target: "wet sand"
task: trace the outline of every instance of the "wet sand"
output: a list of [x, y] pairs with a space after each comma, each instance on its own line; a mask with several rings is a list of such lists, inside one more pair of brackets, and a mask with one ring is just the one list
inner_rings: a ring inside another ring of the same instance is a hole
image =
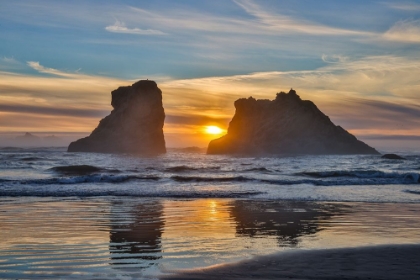
[[170, 276], [164, 276], [159, 279], [219, 279], [217, 280], [241, 279], [337, 279], [420, 279], [420, 245], [387, 245], [383, 246], [363, 247], [339, 249], [309, 250], [296, 250], [250, 259], [234, 264], [223, 265], [202, 269], [186, 271]]
[[[420, 251], [420, 204], [388, 203], [346, 203], [225, 199], [180, 199], [115, 197], [75, 198], [2, 197], [0, 203], [0, 279], [154, 279], [165, 276], [169, 279], [342, 279], [370, 279], [419, 279], [420, 257], [415, 254]], [[358, 248], [360, 249], [338, 250], [332, 248]], [[250, 256], [265, 256], [250, 260]], [[376, 245], [381, 247], [363, 247]]]

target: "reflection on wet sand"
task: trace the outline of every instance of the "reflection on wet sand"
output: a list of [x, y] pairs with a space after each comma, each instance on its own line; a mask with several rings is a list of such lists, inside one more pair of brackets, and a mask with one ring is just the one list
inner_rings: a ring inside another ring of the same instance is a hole
[[297, 245], [301, 236], [306, 235], [314, 234], [321, 230], [319, 226], [319, 221], [328, 219], [344, 211], [338, 207], [331, 205], [322, 205], [318, 203], [290, 201], [259, 201], [237, 200], [233, 202], [234, 207], [232, 207], [231, 214], [235, 221], [236, 232], [239, 237], [252, 237], [277, 236], [279, 247], [293, 247]]
[[191, 269], [243, 260], [252, 256], [265, 255], [296, 247], [306, 249], [352, 247], [383, 244], [420, 244], [420, 204], [365, 203], [353, 202], [303, 202], [221, 199], [214, 198], [198, 199], [118, 198], [96, 198], [77, 199], [47, 198], [8, 198], [0, 201], [0, 278], [12, 279], [45, 278], [111, 279], [136, 279], [153, 278], [161, 272], [172, 272], [177, 269]]
[[164, 221], [162, 216], [163, 212], [163, 207], [160, 201], [143, 202], [128, 208], [122, 203], [114, 203], [113, 208], [113, 217], [111, 218], [110, 237], [110, 243], [109, 248], [111, 255], [112, 265], [117, 265], [118, 268], [134, 265], [138, 268], [146, 268], [155, 264], [157, 260], [162, 258], [162, 249], [161, 238], [164, 226]]

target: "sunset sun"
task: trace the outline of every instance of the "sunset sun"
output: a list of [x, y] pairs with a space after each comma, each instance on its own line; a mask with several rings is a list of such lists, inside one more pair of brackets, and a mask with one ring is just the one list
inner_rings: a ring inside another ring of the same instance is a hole
[[220, 128], [216, 126], [208, 126], [205, 128], [205, 132], [208, 134], [219, 134], [223, 133], [223, 130]]

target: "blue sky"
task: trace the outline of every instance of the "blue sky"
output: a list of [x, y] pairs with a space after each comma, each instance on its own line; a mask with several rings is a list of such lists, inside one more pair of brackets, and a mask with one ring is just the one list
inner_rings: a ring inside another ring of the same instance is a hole
[[273, 98], [276, 92], [294, 87], [302, 98], [312, 100], [337, 123], [362, 138], [379, 139], [420, 136], [420, 67], [420, 1], [315, 1], [235, 0], [189, 1], [158, 0], [152, 1], [0, 1], [0, 120], [0, 131], [63, 132], [67, 131], [88, 133], [109, 110], [110, 91], [120, 85], [127, 85], [138, 79], [147, 78], [156, 80], [164, 93], [165, 109], [168, 115], [165, 133], [170, 144], [179, 145], [182, 134], [191, 140], [183, 142], [203, 146], [209, 139], [201, 135], [201, 127], [205, 125], [218, 125], [225, 128], [234, 111], [233, 102], [240, 97]]

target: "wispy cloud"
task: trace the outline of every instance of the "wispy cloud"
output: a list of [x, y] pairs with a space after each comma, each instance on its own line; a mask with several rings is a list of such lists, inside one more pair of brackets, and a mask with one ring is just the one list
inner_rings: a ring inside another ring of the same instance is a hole
[[335, 54], [331, 55], [323, 54], [321, 57], [324, 62], [329, 63], [340, 63], [345, 62], [349, 60], [349, 57], [341, 55], [337, 55]]
[[388, 40], [405, 42], [416, 43], [420, 43], [420, 20], [415, 20], [411, 19], [409, 20], [405, 20], [399, 21], [392, 26], [389, 30], [384, 33], [384, 38]]
[[389, 7], [393, 9], [412, 12], [419, 11], [420, 11], [420, 4], [411, 2], [397, 2], [399, 3], [391, 2], [385, 2], [385, 4]]
[[116, 22], [112, 25], [105, 27], [105, 30], [115, 33], [135, 34], [138, 35], [165, 35], [165, 33], [161, 31], [157, 30], [149, 29], [134, 28], [130, 28], [126, 27], [125, 23], [121, 21], [116, 20]]
[[77, 77], [78, 74], [74, 73], [70, 73], [62, 71], [52, 68], [48, 68], [41, 65], [40, 64], [39, 62], [32, 61], [28, 61], [27, 64], [28, 66], [37, 71], [41, 73], [49, 74], [63, 77], [67, 77], [72, 78]]
[[59, 107], [55, 106], [53, 107], [40, 105], [36, 106], [27, 104], [0, 104], [0, 112], [4, 112], [26, 114], [46, 115], [53, 116], [69, 116], [73, 117], [94, 118], [98, 118], [106, 116], [108, 112], [107, 110], [103, 110], [92, 108], [78, 109], [80, 108], [71, 108], [63, 106]]
[[5, 57], [5, 56], [1, 58], [2, 61], [6, 63], [13, 64], [19, 63], [13, 56], [11, 57]]
[[242, 8], [250, 15], [256, 18], [262, 27], [270, 29], [276, 32], [287, 33], [292, 33], [296, 32], [314, 35], [356, 35], [361, 36], [372, 35], [372, 33], [361, 31], [336, 28], [305, 20], [301, 20], [288, 16], [270, 12], [261, 7], [261, 6], [250, 0], [233, 0], [236, 4]]
[[388, 134], [392, 133], [411, 134], [420, 134], [420, 123], [419, 119], [420, 109], [420, 98], [416, 96], [420, 90], [418, 77], [420, 61], [394, 56], [375, 56], [354, 60], [334, 55], [325, 55], [324, 59], [336, 58], [334, 62], [318, 69], [307, 71], [281, 71], [261, 72], [223, 77], [213, 77], [194, 79], [169, 81], [160, 85], [166, 94], [172, 97], [168, 103], [175, 107], [176, 96], [182, 96], [182, 104], [189, 104], [194, 111], [200, 112], [206, 110], [210, 104], [216, 106], [219, 113], [228, 116], [232, 116], [234, 112], [233, 101], [238, 98], [251, 96], [264, 99], [273, 99], [276, 92], [285, 91], [293, 87], [303, 99], [313, 100], [321, 110], [331, 117], [335, 123], [356, 133], [367, 135], [373, 133]]

